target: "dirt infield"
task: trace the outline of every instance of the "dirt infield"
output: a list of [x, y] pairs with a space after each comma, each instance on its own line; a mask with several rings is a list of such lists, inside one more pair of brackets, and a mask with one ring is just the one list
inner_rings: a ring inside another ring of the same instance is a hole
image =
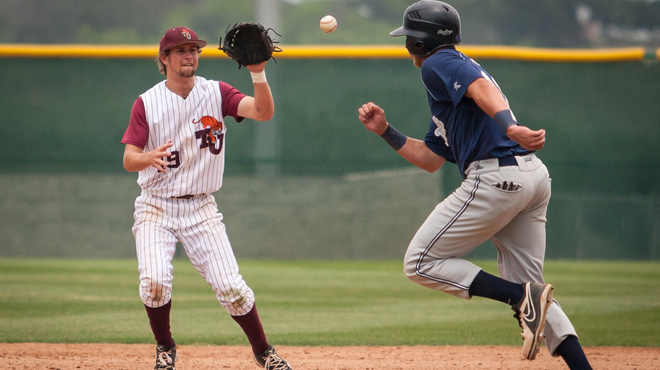
[[[288, 360], [295, 370], [412, 370], [463, 369], [541, 369], [550, 370], [567, 368], [561, 360], [553, 357], [543, 348], [535, 361], [524, 361], [520, 355], [521, 348], [502, 346], [482, 346], [476, 347], [462, 346], [330, 347], [299, 347], [277, 346], [278, 353]], [[0, 369], [13, 370], [63, 370], [68, 369], [121, 370], [152, 369], [155, 362], [155, 345], [89, 344], [0, 343]], [[251, 370], [258, 369], [251, 360], [249, 347], [241, 346], [178, 346], [177, 370], [209, 370], [214, 369]], [[596, 370], [641, 370], [660, 369], [660, 348], [618, 347], [595, 347], [584, 349]]]

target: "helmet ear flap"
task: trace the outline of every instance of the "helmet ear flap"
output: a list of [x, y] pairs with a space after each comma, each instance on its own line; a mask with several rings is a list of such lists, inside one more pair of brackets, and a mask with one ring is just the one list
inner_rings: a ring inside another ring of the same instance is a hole
[[427, 54], [426, 49], [426, 44], [423, 40], [410, 36], [406, 36], [406, 48], [410, 54], [417, 56], [423, 56]]

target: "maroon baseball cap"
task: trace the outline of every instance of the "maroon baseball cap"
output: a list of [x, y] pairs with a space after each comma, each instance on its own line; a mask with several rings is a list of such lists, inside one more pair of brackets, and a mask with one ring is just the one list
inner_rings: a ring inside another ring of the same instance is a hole
[[206, 41], [198, 39], [197, 35], [192, 29], [185, 27], [176, 27], [171, 29], [170, 29], [165, 33], [161, 39], [159, 51], [162, 52], [171, 48], [178, 45], [186, 43], [193, 43], [201, 48], [207, 45]]

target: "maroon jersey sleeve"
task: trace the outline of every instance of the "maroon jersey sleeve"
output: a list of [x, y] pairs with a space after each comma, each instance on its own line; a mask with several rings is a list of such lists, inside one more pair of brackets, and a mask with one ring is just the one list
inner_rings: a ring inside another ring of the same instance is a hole
[[240, 102], [246, 95], [242, 93], [238, 90], [232, 86], [221, 81], [219, 81], [222, 98], [222, 113], [223, 117], [232, 116], [237, 122], [241, 122], [245, 117], [238, 116], [237, 110]]
[[132, 109], [128, 127], [125, 132], [121, 141], [122, 144], [130, 144], [142, 148], [146, 146], [149, 134], [149, 129], [146, 117], [144, 104], [140, 96], [135, 102]]

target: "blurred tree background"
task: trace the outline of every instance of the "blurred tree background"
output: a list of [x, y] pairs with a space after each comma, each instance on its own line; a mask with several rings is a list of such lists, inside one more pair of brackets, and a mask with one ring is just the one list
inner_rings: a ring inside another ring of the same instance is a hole
[[[0, 43], [89, 44], [156, 44], [166, 28], [185, 25], [196, 30], [201, 38], [214, 43], [230, 24], [246, 20], [254, 20], [259, 0], [1, 0], [0, 5]], [[561, 48], [616, 47], [635, 46], [660, 47], [660, 0], [454, 0], [449, 2], [461, 13], [464, 43], [476, 45], [504, 45]], [[268, 0], [279, 1], [280, 35], [282, 44], [401, 44], [402, 40], [388, 36], [388, 32], [401, 24], [403, 12], [414, 0]], [[331, 34], [320, 33], [318, 19], [327, 14], [332, 14], [338, 19], [339, 29]]]

